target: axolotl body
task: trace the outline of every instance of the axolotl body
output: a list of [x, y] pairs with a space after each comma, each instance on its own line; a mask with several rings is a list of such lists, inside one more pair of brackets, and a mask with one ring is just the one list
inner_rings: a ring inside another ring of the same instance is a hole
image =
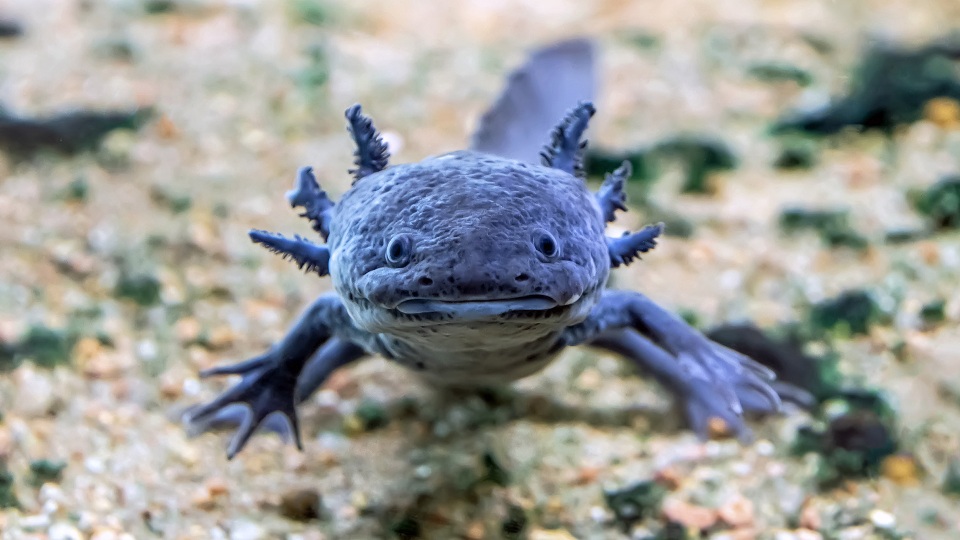
[[301, 443], [295, 407], [318, 389], [334, 370], [375, 353], [397, 362], [441, 386], [464, 388], [503, 384], [539, 371], [568, 346], [584, 344], [620, 354], [672, 390], [682, 403], [691, 428], [703, 438], [709, 433], [712, 419], [743, 440], [751, 436], [742, 414], [779, 412], [782, 398], [802, 405], [810, 403], [808, 394], [774, 379], [772, 373], [752, 360], [714, 342], [639, 293], [605, 289], [610, 269], [632, 262], [655, 246], [663, 227], [658, 224], [618, 238], [606, 237], [605, 228], [625, 206], [624, 184], [631, 174], [628, 162], [607, 176], [596, 195], [587, 190], [583, 172], [584, 134], [595, 109], [590, 102], [596, 86], [594, 51], [588, 39], [573, 39], [543, 48], [509, 76], [505, 90], [482, 118], [469, 149], [390, 168], [387, 146], [358, 105], [345, 113], [356, 147], [352, 188], [335, 204], [322, 190], [308, 167], [301, 168], [287, 200], [302, 212], [327, 244], [251, 230], [250, 238], [310, 271], [332, 276], [335, 292], [316, 299], [284, 339], [264, 353], [240, 364], [207, 370], [204, 375], [239, 374], [242, 380], [209, 403], [190, 408], [184, 418], [193, 433], [221, 426], [240, 426], [227, 451], [232, 458], [261, 425]]
[[[192, 408], [184, 419], [197, 432], [222, 423], [240, 424], [227, 452], [232, 458], [262, 424], [281, 425], [301, 445], [295, 406], [320, 387], [333, 371], [375, 353], [405, 366], [440, 385], [470, 387], [504, 383], [536, 373], [569, 346], [588, 345], [620, 354], [667, 386], [681, 400], [693, 431], [706, 436], [711, 418], [720, 418], [734, 435], [747, 436], [744, 411], [776, 412], [782, 404], [772, 372], [752, 360], [716, 343], [640, 293], [605, 289], [611, 268], [630, 263], [654, 247], [663, 228], [660, 223], [617, 238], [605, 236], [605, 227], [625, 205], [624, 184], [631, 172], [627, 163], [608, 175], [596, 194], [589, 192], [582, 172], [583, 136], [595, 108], [588, 102], [579, 102], [546, 137], [541, 163], [531, 163], [475, 150], [456, 151], [414, 163], [389, 166], [387, 146], [358, 105], [345, 113], [357, 148], [352, 187], [335, 204], [319, 186], [309, 167], [301, 168], [288, 200], [303, 211], [326, 244], [255, 230], [250, 233], [252, 240], [294, 261], [300, 267], [332, 279], [335, 292], [318, 297], [283, 339], [263, 354], [238, 364], [208, 370], [204, 375], [241, 374], [241, 380], [212, 401]], [[236, 405], [245, 406], [246, 412], [238, 418]]]

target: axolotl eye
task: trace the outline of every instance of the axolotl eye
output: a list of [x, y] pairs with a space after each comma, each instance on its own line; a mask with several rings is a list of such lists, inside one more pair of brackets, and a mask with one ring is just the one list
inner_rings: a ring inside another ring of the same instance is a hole
[[387, 244], [384, 255], [387, 263], [391, 266], [397, 268], [405, 266], [410, 262], [413, 250], [413, 245], [412, 240], [407, 234], [399, 234], [391, 238]]
[[560, 251], [560, 247], [555, 237], [550, 233], [546, 231], [538, 231], [533, 238], [535, 248], [544, 256], [550, 259], [552, 259], [558, 256]]

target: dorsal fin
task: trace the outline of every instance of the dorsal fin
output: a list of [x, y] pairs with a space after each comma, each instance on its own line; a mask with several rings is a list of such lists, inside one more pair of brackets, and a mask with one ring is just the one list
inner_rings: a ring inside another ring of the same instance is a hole
[[356, 168], [348, 171], [354, 176], [354, 182], [364, 177], [387, 168], [389, 157], [388, 149], [380, 134], [375, 128], [370, 118], [362, 114], [362, 110], [360, 104], [356, 104], [346, 110], [345, 115], [349, 123], [349, 130], [357, 147], [354, 153], [355, 159], [354, 163]]
[[551, 141], [544, 148], [541, 155], [543, 165], [564, 171], [581, 178], [585, 177], [583, 169], [583, 153], [587, 143], [586, 140], [581, 140], [588, 126], [589, 120], [595, 114], [595, 109], [591, 102], [586, 101], [580, 103], [568, 112], [564, 118], [553, 130], [551, 134]]
[[483, 114], [471, 139], [470, 149], [530, 163], [539, 163], [544, 137], [570, 108], [581, 101], [594, 99], [597, 84], [596, 77], [595, 45], [589, 38], [573, 38], [557, 42], [532, 51], [525, 63], [510, 73], [501, 92], [489, 109]]

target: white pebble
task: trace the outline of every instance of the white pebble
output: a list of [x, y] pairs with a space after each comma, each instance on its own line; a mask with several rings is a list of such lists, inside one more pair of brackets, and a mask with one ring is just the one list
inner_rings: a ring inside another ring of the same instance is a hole
[[731, 471], [736, 475], [742, 477], [749, 476], [753, 471], [752, 465], [749, 462], [736, 462], [731, 465]]
[[722, 449], [720, 444], [716, 441], [709, 441], [704, 444], [704, 453], [706, 457], [713, 458], [719, 457], [721, 453]]
[[322, 449], [337, 452], [342, 452], [348, 450], [350, 446], [350, 442], [348, 438], [338, 434], [329, 432], [323, 432], [317, 437], [316, 441]]
[[41, 501], [50, 501], [63, 502], [65, 498], [63, 491], [57, 484], [51, 483], [44, 483], [39, 490], [38, 497]]
[[766, 466], [766, 470], [768, 477], [774, 478], [784, 476], [787, 471], [787, 467], [783, 463], [777, 462], [771, 462]]
[[84, 536], [79, 529], [68, 523], [55, 523], [48, 529], [47, 533], [49, 540], [83, 540]]
[[340, 396], [335, 391], [328, 389], [324, 389], [317, 393], [314, 400], [318, 406], [323, 407], [335, 408], [340, 402]]
[[631, 540], [650, 540], [657, 537], [650, 529], [646, 527], [641, 525], [637, 525], [632, 529], [631, 534]]
[[421, 465], [416, 468], [414, 472], [416, 477], [422, 479], [426, 479], [430, 477], [432, 473], [432, 468], [428, 465]]
[[254, 522], [242, 520], [237, 520], [232, 523], [230, 527], [230, 540], [259, 540], [267, 537], [266, 530], [262, 527]]
[[186, 396], [194, 396], [198, 395], [202, 387], [201, 382], [197, 379], [189, 378], [184, 380], [182, 387], [183, 394]]
[[98, 458], [90, 457], [84, 460], [84, 466], [88, 472], [95, 474], [100, 474], [105, 472], [106, 468], [104, 462]]
[[719, 283], [722, 288], [728, 290], [732, 290], [741, 288], [744, 280], [742, 272], [733, 269], [722, 272], [719, 278]]
[[157, 358], [158, 350], [157, 344], [151, 340], [143, 340], [137, 343], [137, 354], [142, 360], [149, 361], [153, 360]]
[[772, 456], [775, 450], [775, 446], [769, 441], [765, 439], [756, 442], [755, 447], [758, 454], [762, 456]]
[[59, 509], [60, 505], [56, 501], [52, 500], [48, 500], [43, 503], [42, 508], [42, 513], [49, 515], [55, 514]]
[[27, 365], [18, 369], [14, 374], [13, 378], [15, 382], [17, 391], [17, 398], [13, 400], [14, 410], [26, 418], [34, 418], [46, 415], [52, 406], [55, 398], [55, 390], [53, 384], [46, 373], [42, 373]]
[[874, 526], [880, 529], [890, 529], [894, 528], [896, 524], [896, 520], [895, 516], [888, 512], [876, 509], [871, 511], [869, 515], [871, 521]]
[[44, 514], [36, 514], [38, 515], [25, 516], [21, 518], [19, 523], [22, 528], [29, 530], [35, 530], [45, 528], [50, 525], [50, 517]]
[[598, 506], [594, 506], [590, 508], [590, 516], [593, 521], [597, 523], [605, 523], [608, 519], [609, 515], [606, 509], [602, 507]]
[[863, 527], [850, 527], [852, 528], [845, 529], [839, 532], [838, 537], [841, 540], [857, 540], [866, 539], [868, 536], [868, 531]]

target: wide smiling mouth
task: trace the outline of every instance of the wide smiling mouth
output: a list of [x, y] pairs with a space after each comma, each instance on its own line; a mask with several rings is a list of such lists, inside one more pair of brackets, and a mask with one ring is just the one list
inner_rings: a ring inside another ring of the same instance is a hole
[[490, 318], [512, 314], [520, 315], [525, 312], [534, 315], [560, 308], [569, 307], [573, 301], [563, 305], [546, 295], [530, 295], [514, 298], [459, 301], [452, 301], [435, 299], [415, 298], [405, 300], [399, 303], [395, 309], [400, 312], [407, 315], [436, 315], [452, 317], [461, 320], [470, 320]]

